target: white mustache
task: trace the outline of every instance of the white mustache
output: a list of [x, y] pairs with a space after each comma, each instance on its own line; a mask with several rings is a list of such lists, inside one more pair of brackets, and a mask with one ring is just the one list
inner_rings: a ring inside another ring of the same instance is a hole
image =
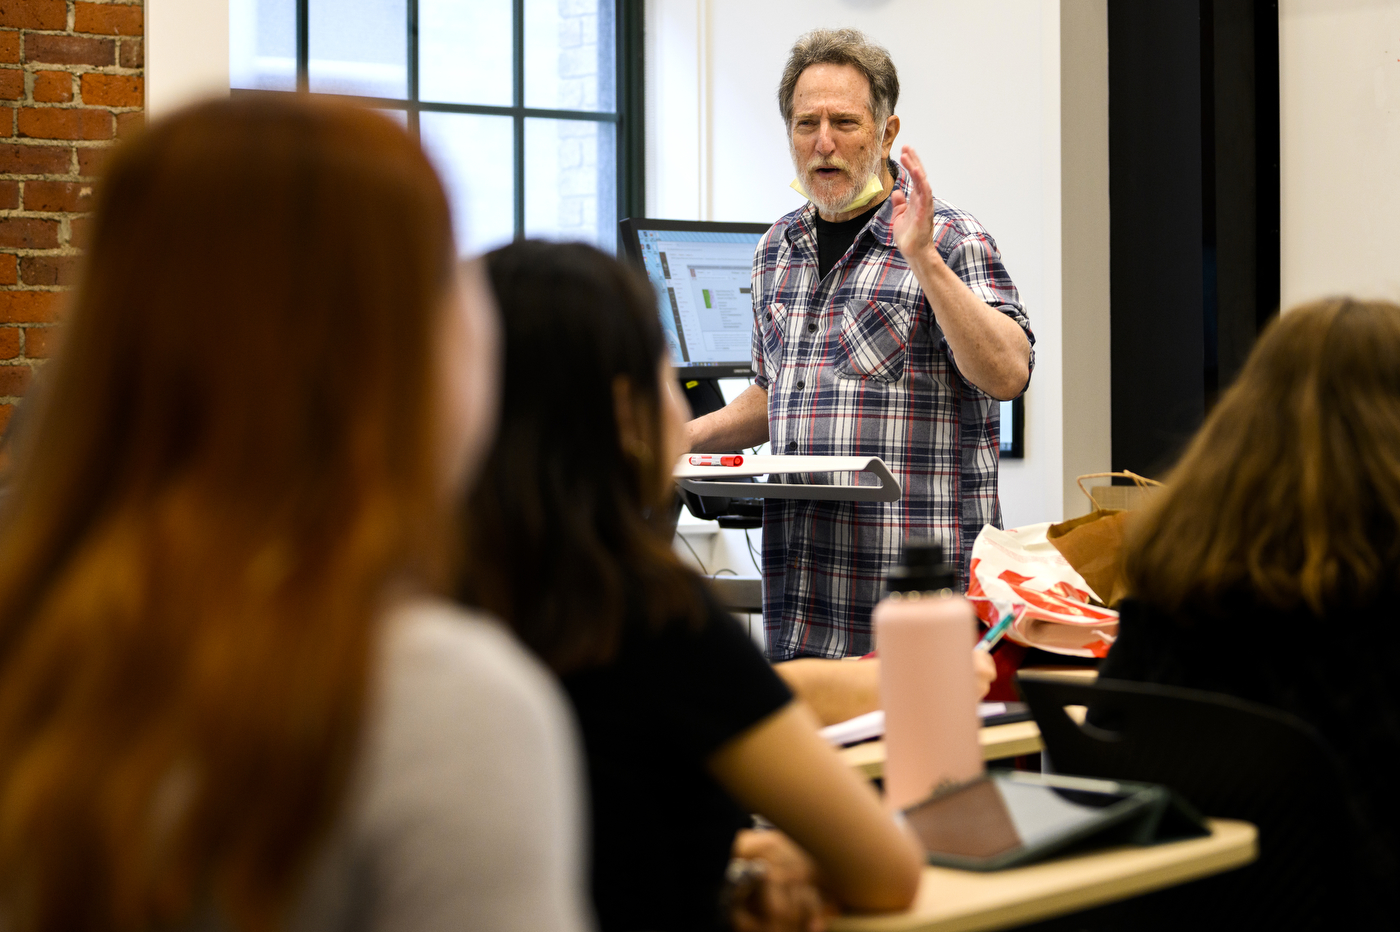
[[811, 174], [820, 169], [827, 168], [837, 169], [842, 171], [849, 172], [851, 167], [845, 160], [837, 159], [833, 160], [817, 159], [812, 159], [805, 168], [806, 173]]

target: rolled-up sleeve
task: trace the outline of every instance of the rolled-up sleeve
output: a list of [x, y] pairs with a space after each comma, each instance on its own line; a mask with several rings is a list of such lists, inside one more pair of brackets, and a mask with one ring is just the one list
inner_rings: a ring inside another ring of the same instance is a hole
[[[1006, 268], [994, 239], [984, 231], [974, 231], [962, 237], [944, 257], [944, 261], [978, 298], [1012, 319], [1025, 332], [1029, 345], [1027, 387], [1035, 364], [1035, 339], [1027, 314], [1016, 287]], [[941, 347], [953, 358], [951, 351], [944, 339]]]

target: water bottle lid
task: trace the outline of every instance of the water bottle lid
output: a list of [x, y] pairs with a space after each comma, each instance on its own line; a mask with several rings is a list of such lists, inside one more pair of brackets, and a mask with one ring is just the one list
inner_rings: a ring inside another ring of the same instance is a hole
[[887, 577], [886, 589], [890, 592], [921, 592], [953, 589], [956, 585], [957, 571], [953, 565], [945, 562], [941, 544], [935, 541], [908, 539], [905, 543], [899, 564], [891, 569]]

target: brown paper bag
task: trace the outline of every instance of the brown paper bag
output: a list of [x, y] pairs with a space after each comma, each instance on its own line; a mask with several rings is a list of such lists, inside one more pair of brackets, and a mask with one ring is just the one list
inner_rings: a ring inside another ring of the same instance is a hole
[[[1088, 515], [1051, 525], [1047, 532], [1047, 538], [1085, 580], [1105, 606], [1114, 607], [1127, 594], [1122, 574], [1121, 553], [1126, 524], [1132, 513], [1129, 509], [1103, 507], [1095, 494], [1106, 487], [1139, 493], [1131, 499], [1132, 507], [1138, 507], [1162, 484], [1130, 472], [1084, 475], [1078, 478], [1079, 487], [1094, 504], [1094, 510]], [[1091, 491], [1084, 486], [1084, 479], [1124, 475], [1133, 479], [1136, 486], [1097, 487]]]

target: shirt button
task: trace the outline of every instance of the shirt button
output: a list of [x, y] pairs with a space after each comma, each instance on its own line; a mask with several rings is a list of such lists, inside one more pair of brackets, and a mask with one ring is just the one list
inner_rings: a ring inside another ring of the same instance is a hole
[[773, 318], [773, 316], [771, 312], [767, 312], [769, 313], [766, 313], [766, 319], [771, 322]]
[[797, 449], [797, 443], [794, 441], [789, 441], [787, 445], [787, 452], [795, 452]]
[[816, 332], [818, 326], [814, 323], [809, 323], [807, 327], [809, 332]]
[[805, 388], [805, 380], [798, 380], [795, 386], [797, 390], [801, 390]]

